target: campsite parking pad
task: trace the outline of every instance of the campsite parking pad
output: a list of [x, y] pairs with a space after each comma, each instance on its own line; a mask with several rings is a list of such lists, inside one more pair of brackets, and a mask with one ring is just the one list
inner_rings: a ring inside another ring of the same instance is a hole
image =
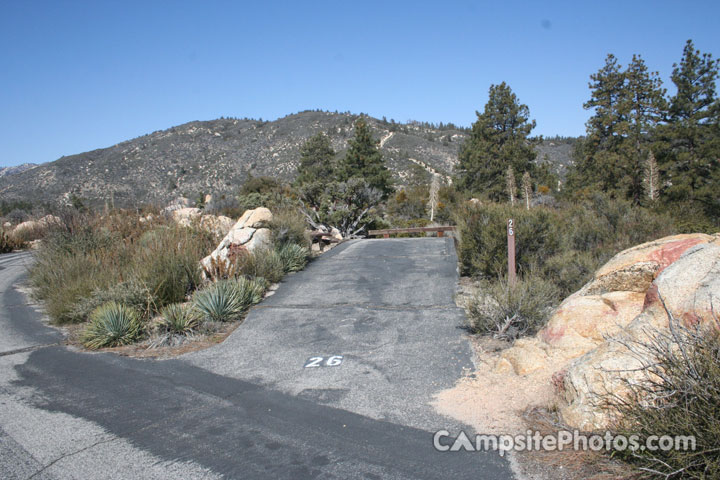
[[[457, 278], [457, 263], [451, 238], [407, 238], [352, 241], [344, 244], [324, 255], [303, 271], [287, 277], [276, 293], [250, 312], [243, 325], [219, 346], [185, 356], [186, 360], [221, 375], [245, 380], [367, 416], [415, 427], [438, 430], [448, 425], [449, 420], [437, 417], [429, 404], [434, 393], [452, 386], [472, 364], [471, 350], [463, 330], [464, 314], [453, 302]], [[311, 357], [328, 357], [343, 356], [342, 364], [334, 368], [303, 368]]]
[[[331, 478], [417, 479], [426, 478], [513, 478], [507, 461], [493, 452], [436, 452], [432, 445], [433, 431], [444, 429], [457, 432], [462, 426], [436, 414], [429, 404], [435, 392], [450, 387], [471, 364], [471, 352], [462, 329], [463, 313], [451, 303], [456, 281], [456, 261], [451, 239], [423, 239], [358, 240], [345, 243], [310, 264], [305, 271], [287, 277], [276, 294], [251, 310], [245, 322], [220, 345], [174, 359], [162, 361], [122, 357], [108, 353], [86, 353], [50, 343], [58, 340], [12, 286], [21, 282], [26, 267], [17, 264], [0, 271], [5, 287], [0, 306], [1, 331], [41, 331], [39, 338], [19, 334], [2, 344], [12, 353], [0, 357], [0, 478], [45, 479], [94, 478], [270, 478], [274, 479]], [[319, 367], [306, 367], [313, 357], [322, 357]], [[32, 350], [13, 350], [17, 345], [32, 346]]]

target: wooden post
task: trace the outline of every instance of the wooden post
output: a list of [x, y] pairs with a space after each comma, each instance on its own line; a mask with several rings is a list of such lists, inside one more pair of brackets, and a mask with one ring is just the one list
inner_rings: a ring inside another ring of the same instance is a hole
[[514, 286], [516, 283], [516, 259], [515, 236], [515, 227], [513, 219], [509, 219], [507, 225], [508, 249], [508, 279], [510, 286]]

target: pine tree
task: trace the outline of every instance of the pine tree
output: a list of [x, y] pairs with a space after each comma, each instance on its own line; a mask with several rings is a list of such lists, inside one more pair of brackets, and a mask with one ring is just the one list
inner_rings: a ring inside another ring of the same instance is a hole
[[379, 141], [373, 138], [371, 131], [364, 119], [360, 118], [355, 123], [354, 137], [349, 142], [349, 148], [339, 168], [339, 176], [341, 181], [346, 181], [352, 178], [360, 178], [365, 180], [371, 188], [375, 188], [383, 194], [385, 199], [393, 190], [391, 173], [385, 165], [382, 154], [379, 149]]
[[464, 144], [460, 152], [456, 183], [459, 189], [475, 194], [484, 195], [499, 202], [505, 195], [506, 190], [503, 179], [509, 166], [518, 171], [533, 171], [536, 154], [534, 147], [535, 141], [527, 138], [536, 124], [534, 120], [530, 120], [528, 107], [520, 103], [517, 97], [504, 81], [499, 85], [491, 85], [489, 92], [489, 98], [482, 114], [477, 112], [477, 121], [473, 124], [471, 134]]
[[508, 166], [506, 173], [506, 192], [509, 198], [512, 207], [514, 205], [516, 197], [516, 191], [517, 187], [513, 169], [512, 166]]
[[615, 196], [629, 198], [638, 204], [642, 197], [645, 160], [652, 140], [651, 134], [665, 114], [667, 107], [661, 82], [656, 72], [649, 72], [642, 58], [636, 54], [625, 71], [611, 53], [606, 58], [605, 65], [596, 73], [590, 76], [591, 99], [584, 104], [584, 108], [593, 110], [593, 115], [586, 124], [587, 134], [585, 140], [579, 143], [575, 151], [575, 165], [568, 174], [567, 185], [569, 191], [579, 191], [586, 189], [603, 191]]
[[334, 177], [334, 168], [333, 161], [335, 153], [330, 143], [328, 136], [323, 133], [318, 133], [306, 141], [301, 148], [300, 152], [301, 156], [298, 168], [298, 175], [295, 181], [296, 185], [301, 185], [319, 181], [326, 182], [330, 180]]
[[575, 166], [568, 172], [567, 189], [571, 191], [578, 191], [585, 188], [607, 191], [615, 191], [619, 188], [617, 182], [622, 176], [618, 151], [623, 139], [623, 126], [626, 120], [620, 109], [621, 99], [624, 86], [624, 76], [621, 70], [621, 66], [614, 55], [610, 54], [605, 58], [605, 65], [596, 73], [590, 76], [591, 81], [588, 85], [591, 91], [591, 99], [582, 106], [586, 109], [594, 109], [594, 114], [586, 124], [586, 139], [577, 144], [574, 154], [575, 158]]
[[527, 171], [523, 174], [522, 181], [522, 193], [525, 200], [526, 205], [526, 209], [529, 210], [530, 208], [530, 204], [532, 197], [532, 180], [530, 175]]
[[626, 84], [621, 106], [622, 110], [627, 112], [627, 134], [623, 154], [626, 164], [626, 173], [624, 179], [625, 195], [636, 203], [640, 203], [643, 193], [643, 183], [644, 171], [652, 133], [661, 120], [667, 110], [667, 103], [664, 98], [665, 92], [657, 72], [649, 72], [642, 58], [633, 54], [633, 58], [625, 73]]
[[682, 58], [679, 64], [674, 64], [671, 79], [678, 91], [670, 99], [668, 124], [661, 128], [658, 136], [663, 147], [660, 152], [660, 170], [667, 181], [664, 191], [667, 199], [672, 202], [690, 201], [700, 205], [707, 214], [716, 218], [720, 217], [720, 120], [720, 102], [716, 93], [716, 85], [719, 63], [708, 54], [695, 49], [692, 41], [688, 40], [684, 48]]

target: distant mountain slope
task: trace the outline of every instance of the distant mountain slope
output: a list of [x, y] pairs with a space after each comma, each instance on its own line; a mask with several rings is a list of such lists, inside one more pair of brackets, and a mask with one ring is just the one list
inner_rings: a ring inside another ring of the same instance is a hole
[[[118, 206], [148, 203], [161, 205], [178, 195], [193, 196], [202, 193], [235, 192], [249, 174], [271, 176], [289, 180], [294, 176], [301, 146], [313, 133], [324, 132], [330, 136], [333, 147], [339, 152], [344, 151], [353, 133], [353, 123], [358, 115], [312, 111], [287, 116], [272, 122], [244, 119], [224, 119], [192, 122], [123, 142], [110, 147], [65, 157], [10, 176], [0, 177], [0, 197], [54, 203], [76, 195], [92, 204], [99, 205], [112, 197]], [[435, 128], [415, 122], [400, 125], [368, 117], [368, 122], [381, 144], [385, 160], [399, 183], [403, 183], [417, 166], [446, 175], [452, 173], [459, 149], [468, 134], [462, 129]]]
[[20, 165], [9, 167], [0, 167], [0, 177], [8, 176], [16, 174], [21, 173], [37, 166], [37, 164], [31, 163], [25, 163]]

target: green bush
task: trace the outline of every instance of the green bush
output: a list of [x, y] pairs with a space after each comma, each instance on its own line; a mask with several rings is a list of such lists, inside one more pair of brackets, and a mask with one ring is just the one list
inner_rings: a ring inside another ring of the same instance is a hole
[[649, 360], [645, 363], [646, 377], [644, 381], [627, 381], [626, 385], [629, 392], [628, 396], [610, 396], [608, 403], [621, 419], [615, 430], [627, 435], [640, 435], [639, 443], [643, 446], [649, 436], [693, 436], [696, 443], [694, 450], [673, 449], [666, 451], [643, 450], [618, 452], [628, 461], [641, 469], [645, 477], [711, 479], [720, 478], [720, 335], [717, 329], [720, 324], [706, 328], [685, 328], [677, 324], [675, 334], [651, 333], [649, 341], [628, 346], [636, 353]]
[[[145, 302], [153, 313], [165, 305], [184, 301], [201, 280], [199, 261], [215, 247], [215, 240], [207, 232], [163, 224], [163, 220], [141, 223], [138, 216], [120, 211], [103, 217], [75, 214], [63, 219], [63, 226], [52, 230], [42, 243], [35, 256], [35, 261], [30, 270], [30, 281], [36, 298], [44, 301], [49, 315], [56, 324], [81, 321], [101, 301], [113, 300], [134, 305], [138, 286], [148, 291], [150, 298]], [[120, 285], [133, 285], [132, 289], [124, 294]]]
[[133, 309], [139, 313], [141, 317], [147, 318], [152, 310], [154, 301], [148, 289], [136, 281], [122, 282], [111, 286], [106, 289], [95, 289], [86, 297], [82, 298], [72, 305], [67, 317], [66, 321], [70, 323], [77, 323], [86, 321], [94, 310], [100, 306], [109, 302], [113, 302], [127, 306]]
[[295, 244], [304, 247], [309, 248], [311, 244], [311, 240], [306, 232], [308, 224], [304, 216], [296, 209], [282, 209], [275, 212], [269, 226], [273, 235], [273, 244], [279, 247], [290, 244]]
[[170, 304], [184, 301], [197, 287], [202, 281], [202, 275], [198, 261], [214, 249], [214, 239], [208, 232], [173, 226], [168, 228], [153, 230], [154, 236], [145, 238], [146, 244], [134, 254], [133, 265], [134, 275], [153, 295], [157, 308]]
[[184, 304], [169, 304], [161, 311], [162, 319], [160, 325], [165, 332], [176, 335], [189, 335], [196, 331], [200, 325], [200, 315], [198, 311], [190, 305]]
[[528, 274], [523, 278], [519, 278], [514, 286], [510, 286], [506, 278], [491, 282], [486, 282], [480, 294], [470, 302], [469, 311], [472, 330], [476, 333], [493, 335], [497, 338], [512, 339], [525, 335], [532, 335], [541, 329], [546, 323], [559, 299], [559, 289], [553, 284], [546, 281], [538, 275]]
[[194, 294], [193, 299], [193, 305], [207, 320], [217, 322], [225, 322], [234, 320], [242, 315], [251, 305], [260, 301], [264, 290], [264, 282], [245, 278], [221, 280]]
[[605, 262], [593, 255], [592, 252], [587, 252], [572, 250], [567, 250], [558, 253], [547, 259], [543, 265], [542, 274], [545, 279], [558, 287], [560, 294], [560, 298], [564, 298], [578, 290], [592, 278], [595, 271]]
[[140, 336], [142, 329], [138, 314], [134, 309], [114, 302], [109, 302], [97, 308], [91, 315], [90, 322], [84, 331], [81, 340], [85, 347], [92, 349], [125, 345], [135, 342]]
[[497, 277], [507, 271], [507, 222], [510, 217], [515, 220], [516, 252], [516, 260], [519, 271], [527, 271], [542, 263], [542, 259], [555, 254], [559, 249], [562, 241], [558, 227], [560, 223], [558, 213], [551, 209], [540, 207], [529, 210], [518, 207], [513, 208], [508, 205], [492, 204], [478, 207], [466, 206], [460, 209], [457, 218], [460, 240], [458, 253], [463, 275], [483, 275], [489, 277]]
[[282, 259], [276, 250], [272, 249], [259, 249], [254, 252], [238, 257], [238, 265], [236, 271], [236, 276], [244, 275], [253, 278], [262, 278], [270, 283], [279, 283], [285, 274], [285, 265]]
[[277, 253], [283, 265], [283, 269], [286, 273], [299, 271], [303, 269], [307, 263], [310, 251], [306, 248], [296, 244], [290, 243], [282, 246], [277, 249]]

